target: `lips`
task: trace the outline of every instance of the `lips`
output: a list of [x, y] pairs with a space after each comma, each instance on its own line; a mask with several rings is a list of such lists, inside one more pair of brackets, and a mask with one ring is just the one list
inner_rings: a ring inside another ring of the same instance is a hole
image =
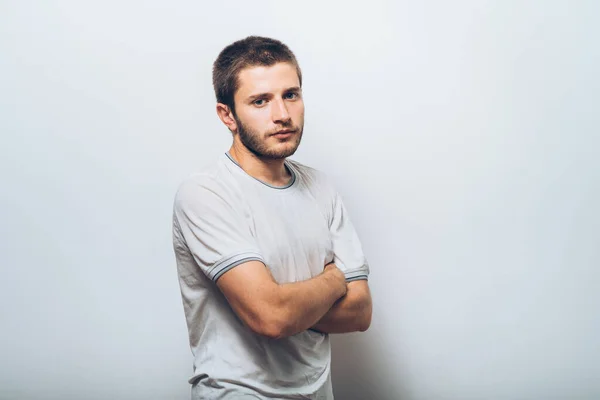
[[287, 129], [289, 130], [284, 130], [276, 132], [277, 133], [272, 134], [272, 136], [287, 136], [291, 134], [295, 133], [295, 130], [291, 130]]

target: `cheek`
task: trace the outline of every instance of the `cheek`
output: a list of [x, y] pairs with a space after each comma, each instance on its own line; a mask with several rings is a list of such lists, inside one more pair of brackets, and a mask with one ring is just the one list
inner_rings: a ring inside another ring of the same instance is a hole
[[299, 103], [301, 104], [297, 104], [294, 109], [294, 114], [296, 118], [302, 120], [304, 117], [304, 107], [303, 103]]
[[260, 109], [255, 109], [248, 112], [244, 113], [244, 116], [241, 120], [244, 125], [254, 131], [258, 131], [259, 132], [265, 129], [268, 125], [270, 121], [269, 114], [266, 108]]

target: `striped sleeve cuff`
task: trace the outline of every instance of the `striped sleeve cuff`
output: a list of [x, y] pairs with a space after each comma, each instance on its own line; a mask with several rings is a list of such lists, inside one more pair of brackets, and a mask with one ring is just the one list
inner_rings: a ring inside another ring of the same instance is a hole
[[239, 265], [249, 261], [260, 261], [265, 263], [264, 259], [258, 252], [250, 251], [244, 251], [224, 258], [218, 262], [212, 267], [208, 273], [208, 277], [215, 282], [225, 273], [230, 270]]
[[362, 267], [348, 271], [345, 271], [346, 282], [349, 282], [359, 280], [368, 280], [369, 270], [368, 265], [361, 266]]

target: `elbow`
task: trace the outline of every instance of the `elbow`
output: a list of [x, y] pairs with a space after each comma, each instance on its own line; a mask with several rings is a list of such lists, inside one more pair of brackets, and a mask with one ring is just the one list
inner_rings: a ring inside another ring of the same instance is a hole
[[276, 325], [272, 325], [270, 326], [266, 326], [258, 332], [256, 332], [256, 333], [269, 339], [275, 340], [284, 338], [288, 336], [289, 335], [286, 335], [285, 331], [286, 330], [281, 327]]
[[246, 323], [254, 333], [273, 340], [281, 339], [291, 335], [290, 332], [291, 327], [290, 327], [285, 323], [286, 319], [279, 316], [273, 312], [269, 312], [269, 313], [258, 318], [253, 318]]
[[256, 334], [271, 339], [281, 339], [290, 336], [295, 333], [294, 328], [293, 320], [289, 307], [275, 294], [262, 301], [254, 302], [251, 307], [248, 307], [242, 318], [247, 327]]
[[262, 324], [262, 326], [254, 332], [269, 339], [277, 340], [278, 339], [282, 339], [286, 337], [291, 336], [290, 329], [286, 326], [284, 324], [273, 321]]
[[369, 328], [371, 324], [371, 319], [369, 315], [369, 318], [363, 318], [358, 327], [358, 331], [362, 332], [366, 332]]
[[372, 304], [369, 302], [364, 308], [363, 312], [358, 325], [358, 331], [363, 332], [367, 331], [369, 328], [371, 324], [372, 318]]

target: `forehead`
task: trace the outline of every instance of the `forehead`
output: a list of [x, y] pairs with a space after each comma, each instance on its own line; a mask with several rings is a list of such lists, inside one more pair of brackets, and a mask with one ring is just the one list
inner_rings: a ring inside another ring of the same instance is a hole
[[299, 86], [299, 79], [295, 66], [290, 63], [283, 62], [268, 66], [253, 66], [242, 69], [238, 76], [239, 87], [236, 93], [236, 97], [245, 97], [260, 93], [276, 93], [287, 89], [291, 87]]

